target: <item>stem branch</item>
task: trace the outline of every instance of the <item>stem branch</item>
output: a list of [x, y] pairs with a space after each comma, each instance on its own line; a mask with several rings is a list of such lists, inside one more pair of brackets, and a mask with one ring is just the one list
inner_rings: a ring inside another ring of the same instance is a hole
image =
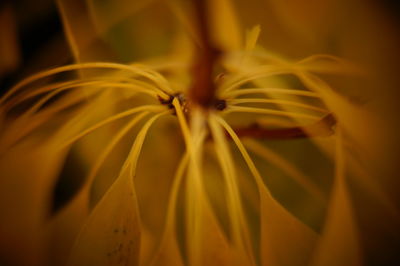
[[240, 137], [248, 137], [262, 139], [269, 139], [282, 140], [302, 138], [317, 137], [324, 137], [332, 135], [334, 132], [333, 127], [336, 123], [336, 119], [332, 114], [328, 114], [316, 123], [305, 126], [292, 127], [288, 128], [278, 129], [270, 129], [262, 128], [257, 124], [249, 127], [241, 128], [235, 128], [234, 130], [236, 134]]

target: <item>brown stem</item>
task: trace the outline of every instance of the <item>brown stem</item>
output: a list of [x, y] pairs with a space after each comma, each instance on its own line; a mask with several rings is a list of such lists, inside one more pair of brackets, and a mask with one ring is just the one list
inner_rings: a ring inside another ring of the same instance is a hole
[[235, 133], [240, 137], [246, 137], [268, 139], [277, 139], [281, 140], [301, 138], [314, 137], [324, 137], [332, 135], [334, 132], [332, 127], [336, 124], [336, 119], [332, 114], [328, 114], [316, 123], [301, 127], [295, 127], [280, 129], [268, 129], [262, 128], [256, 124], [252, 126], [244, 128], [238, 128], [234, 129]]
[[[199, 37], [199, 41], [198, 49], [192, 69], [192, 78], [193, 76], [192, 86], [189, 91], [189, 97], [190, 101], [205, 108], [213, 107], [218, 109], [220, 105], [219, 101], [215, 97], [215, 85], [213, 81], [213, 70], [221, 52], [213, 46], [210, 35], [210, 31], [207, 16], [207, 0], [193, 0], [195, 15]], [[290, 139], [311, 137], [326, 136], [332, 135], [333, 131], [332, 127], [336, 124], [336, 119], [332, 114], [328, 114], [319, 121], [317, 123], [301, 127], [295, 127], [280, 129], [269, 129], [261, 128], [258, 124], [244, 128], [238, 128], [234, 129], [236, 133], [239, 137], [246, 137], [272, 139]], [[225, 104], [222, 108], [224, 110]]]
[[209, 31], [209, 27], [207, 17], [207, 1], [203, 0], [193, 0], [195, 11], [195, 15], [197, 23], [200, 42], [192, 70], [193, 80], [192, 86], [188, 93], [191, 101], [206, 108], [211, 106], [215, 99], [215, 88], [213, 80], [213, 70], [215, 63], [218, 59], [219, 55], [218, 51], [212, 44]]

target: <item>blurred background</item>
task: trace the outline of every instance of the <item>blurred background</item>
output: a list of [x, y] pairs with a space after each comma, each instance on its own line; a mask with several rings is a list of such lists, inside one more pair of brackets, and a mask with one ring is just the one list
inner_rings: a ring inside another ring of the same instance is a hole
[[[346, 84], [350, 94], [355, 100], [363, 102], [378, 114], [385, 118], [386, 138], [379, 142], [382, 146], [379, 165], [376, 175], [389, 198], [400, 208], [400, 138], [399, 118], [400, 84], [399, 66], [400, 58], [400, 1], [385, 0], [234, 0], [234, 4], [237, 8], [242, 28], [247, 29], [260, 23], [262, 30], [260, 42], [265, 48], [290, 58], [298, 59], [317, 53], [328, 53], [352, 60], [364, 66], [372, 74], [367, 82], [343, 80], [334, 80], [335, 84]], [[69, 13], [74, 15], [76, 26], [72, 27], [85, 37], [75, 48], [71, 44], [71, 38], [66, 38], [64, 24], [55, 0], [1, 0], [0, 5], [0, 95], [19, 80], [41, 70], [77, 61], [108, 61], [127, 62], [159, 56], [169, 50], [176, 26], [181, 23], [167, 7], [167, 1], [157, 0], [128, 1], [82, 0], [60, 1], [68, 3], [64, 16]], [[363, 240], [367, 258], [367, 265], [399, 265], [400, 233], [394, 233], [395, 223], [386, 220], [373, 200], [360, 193], [355, 202], [362, 230], [366, 233]]]
[[[250, 2], [235, 0], [235, 4], [242, 10], [239, 15], [247, 28], [257, 24], [272, 26], [263, 27], [261, 38], [263, 44], [268, 43], [268, 47], [279, 50], [292, 48], [291, 54], [286, 54], [288, 57], [292, 55], [296, 56], [309, 52], [336, 52], [340, 49], [338, 39], [345, 39], [355, 42], [344, 35], [352, 34], [355, 39], [360, 38], [358, 43], [365, 47], [358, 47], [361, 52], [375, 46], [369, 43], [385, 43], [395, 51], [388, 50], [374, 51], [384, 57], [391, 52], [397, 51], [400, 19], [400, 2], [393, 0], [354, 0], [350, 1], [334, 0], [318, 1], [314, 0], [288, 1], [275, 1], [271, 0], [261, 1], [251, 0]], [[52, 0], [1, 0], [0, 5], [0, 87], [2, 93], [15, 82], [28, 75], [42, 69], [71, 62], [73, 58], [63, 31], [63, 27], [56, 1]], [[134, 4], [131, 12], [135, 15], [137, 7], [149, 10], [154, 20], [162, 21], [165, 17], [156, 6], [163, 6], [162, 1], [142, 0], [143, 4]], [[112, 41], [110, 37], [112, 29], [123, 28], [120, 24], [125, 24], [128, 20], [131, 27], [135, 22], [126, 6], [129, 1], [122, 1], [127, 14], [121, 14], [121, 21], [108, 24], [108, 33], [102, 36], [98, 36], [112, 46]], [[81, 12], [85, 12], [85, 0], [73, 1], [81, 5]], [[135, 53], [132, 48], [130, 52], [124, 51], [127, 56], [135, 59]], [[102, 4], [108, 1], [93, 0], [89, 2]], [[391, 70], [394, 74], [398, 70], [394, 64]], [[140, 37], [145, 39], [146, 32], [142, 31]], [[393, 61], [400, 56], [391, 54]], [[142, 50], [136, 49], [136, 54], [143, 54]], [[141, 24], [144, 22], [136, 18], [136, 22]], [[150, 49], [157, 50], [153, 44]], [[390, 71], [389, 65], [384, 71]], [[294, 43], [289, 39], [296, 39]]]

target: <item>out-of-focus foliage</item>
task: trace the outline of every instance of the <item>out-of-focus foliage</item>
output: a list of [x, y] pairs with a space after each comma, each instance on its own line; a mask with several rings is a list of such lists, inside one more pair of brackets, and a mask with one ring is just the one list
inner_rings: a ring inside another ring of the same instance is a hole
[[2, 36], [0, 44], [0, 56], [2, 59], [0, 62], [0, 77], [7, 73], [16, 69], [18, 65], [20, 56], [19, 53], [18, 37], [17, 37], [15, 21], [13, 10], [8, 6], [3, 6], [0, 11], [0, 28], [2, 31]]
[[[27, 78], [8, 90], [0, 100], [0, 265], [265, 265], [274, 266], [309, 265], [313, 266], [344, 265], [396, 265], [400, 261], [397, 252], [400, 241], [399, 189], [397, 154], [399, 149], [397, 117], [399, 76], [397, 72], [399, 41], [397, 23], [374, 1], [353, 0], [349, 1], [209, 0], [208, 18], [213, 44], [222, 51], [222, 57], [215, 69], [216, 96], [226, 102], [228, 108], [204, 110], [189, 103], [187, 96], [191, 86], [193, 64], [199, 39], [192, 1], [130, 0], [57, 0], [57, 8], [72, 57], [68, 61], [73, 64], [44, 71]], [[306, 132], [310, 138], [284, 140], [239, 138], [234, 129], [246, 127], [284, 128], [312, 124], [331, 113], [338, 123]], [[20, 60], [12, 8], [6, 6], [0, 10], [0, 76], [16, 68]], [[51, 48], [39, 50], [25, 71], [29, 72], [41, 65], [51, 66], [68, 57], [57, 41]], [[327, 128], [335, 133], [328, 136], [312, 137]]]

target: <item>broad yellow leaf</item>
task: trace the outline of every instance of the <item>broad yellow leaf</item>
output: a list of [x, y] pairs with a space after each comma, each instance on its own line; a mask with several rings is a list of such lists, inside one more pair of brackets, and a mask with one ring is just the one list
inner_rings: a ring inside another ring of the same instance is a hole
[[324, 228], [313, 259], [312, 265], [318, 266], [323, 265], [329, 266], [350, 265], [355, 266], [362, 265], [361, 258], [361, 252], [355, 218], [345, 179], [346, 174], [345, 157], [343, 146], [342, 134], [339, 130], [336, 143], [336, 170], [335, 183], [333, 189], [331, 201], [328, 211]]
[[92, 0], [86, 0], [89, 11], [96, 29], [102, 34], [106, 33], [111, 29], [120, 23], [132, 16], [137, 15], [138, 12], [152, 4], [157, 1], [153, 0], [147, 0], [137, 1], [133, 2], [129, 0], [122, 0], [116, 1], [108, 0], [104, 1]]
[[130, 151], [118, 177], [96, 206], [82, 229], [71, 254], [70, 265], [113, 265], [116, 263], [126, 263], [136, 265], [139, 263], [140, 232], [138, 208], [136, 194], [133, 182], [133, 177], [136, 173], [137, 163], [145, 138], [149, 129], [156, 119], [170, 112], [168, 111], [155, 115], [147, 121], [138, 133]]
[[[179, 247], [177, 241], [177, 237], [175, 231], [169, 231], [165, 236], [165, 238], [158, 250], [156, 250], [156, 253], [152, 253], [150, 259], [145, 260], [141, 261], [140, 265], [159, 266], [179, 266], [184, 265], [182, 259]], [[143, 229], [141, 239], [142, 239], [141, 252], [143, 254], [149, 253], [149, 249], [148, 245], [154, 244], [154, 240], [147, 231]]]
[[104, 42], [102, 42], [90, 17], [88, 7], [85, 1], [69, 0], [57, 0], [58, 6], [61, 13], [64, 29], [75, 60], [79, 62], [103, 60], [113, 58], [113, 57]]
[[81, 232], [76, 242], [71, 254], [69, 265], [73, 266], [86, 265], [84, 266], [94, 265], [98, 266], [105, 265], [116, 265], [120, 264], [127, 265], [138, 265], [139, 258], [140, 236], [140, 229], [135, 191], [134, 190], [132, 176], [129, 175], [129, 171], [127, 171], [118, 178], [92, 212]]
[[203, 217], [201, 217], [201, 222], [203, 226], [202, 231], [202, 242], [200, 254], [201, 254], [201, 262], [199, 265], [223, 266], [238, 265], [243, 265], [244, 260], [239, 260], [237, 254], [232, 246], [231, 247], [211, 210], [209, 205], [205, 202], [203, 212]]
[[356, 266], [361, 265], [359, 241], [356, 230], [355, 218], [351, 206], [352, 204], [349, 198], [348, 191], [343, 182], [336, 184], [333, 191], [332, 199], [326, 219], [326, 223], [320, 240], [317, 246], [312, 265], [318, 266], [321, 265], [331, 266], [348, 265]]
[[261, 207], [260, 205], [261, 221], [261, 257], [262, 265], [290, 266], [295, 265], [308, 265], [309, 260], [313, 251], [316, 241], [318, 238], [317, 234], [291, 214], [286, 210], [276, 201], [272, 197], [266, 190], [262, 189], [260, 192]]
[[8, 263], [8, 265], [43, 265], [45, 261], [46, 247], [45, 230], [46, 220], [50, 213], [53, 188], [59, 170], [65, 155], [64, 151], [60, 152], [54, 145], [52, 141], [39, 141], [35, 137], [28, 138], [16, 144], [0, 156], [0, 255], [2, 263]]

